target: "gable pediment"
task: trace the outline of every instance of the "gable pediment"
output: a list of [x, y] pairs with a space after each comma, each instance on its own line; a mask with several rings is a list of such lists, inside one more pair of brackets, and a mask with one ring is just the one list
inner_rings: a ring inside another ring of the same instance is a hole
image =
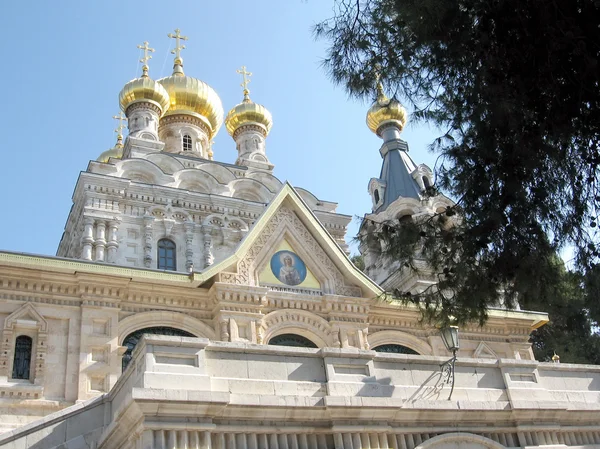
[[202, 274], [205, 279], [217, 275], [218, 282], [255, 286], [266, 286], [277, 290], [306, 292], [310, 293], [372, 298], [381, 293], [381, 289], [356, 268], [291, 186], [286, 184], [245, 237], [232, 256], [207, 270]]
[[39, 313], [31, 303], [26, 303], [7, 317], [4, 326], [7, 329], [13, 329], [16, 324], [24, 324], [39, 328], [41, 332], [47, 332], [47, 322]]
[[499, 358], [497, 354], [484, 342], [482, 340], [474, 352], [473, 357], [476, 358], [482, 358], [497, 359]]

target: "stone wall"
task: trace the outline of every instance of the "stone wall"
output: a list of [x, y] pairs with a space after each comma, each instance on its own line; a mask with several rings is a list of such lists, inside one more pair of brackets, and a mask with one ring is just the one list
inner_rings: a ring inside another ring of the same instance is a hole
[[438, 357], [384, 354], [354, 349], [306, 349], [219, 342], [185, 337], [147, 336], [138, 344], [131, 364], [111, 392], [87, 403], [68, 408], [18, 430], [2, 435], [0, 446], [12, 449], [28, 447], [45, 448], [129, 448], [302, 449], [306, 448], [339, 449], [425, 449], [429, 447], [488, 448], [565, 445], [594, 447], [600, 440], [600, 367], [513, 360], [490, 360], [459, 358], [456, 365], [455, 390], [449, 400], [450, 386], [440, 366], [446, 359]]

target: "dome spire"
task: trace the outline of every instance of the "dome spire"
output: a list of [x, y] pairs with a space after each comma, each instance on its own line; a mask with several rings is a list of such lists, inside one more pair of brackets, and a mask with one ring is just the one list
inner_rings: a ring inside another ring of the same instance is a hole
[[405, 109], [398, 100], [394, 96], [390, 100], [385, 94], [379, 71], [376, 74], [376, 99], [367, 114], [366, 120], [368, 128], [380, 137], [385, 141], [397, 139], [405, 125], [407, 120], [407, 113]]
[[114, 131], [117, 135], [117, 141], [113, 148], [105, 151], [98, 157], [97, 161], [100, 162], [107, 163], [111, 158], [116, 159], [121, 159], [123, 156], [123, 152], [124, 148], [122, 130], [126, 127], [123, 122], [128, 120], [127, 119], [120, 110], [118, 115], [113, 116], [113, 119], [118, 120], [119, 123], [117, 127]]
[[118, 125], [116, 129], [114, 130], [117, 135], [117, 142], [116, 147], [122, 148], [123, 146], [123, 139], [122, 130], [127, 126], [123, 124], [128, 120], [126, 116], [124, 116], [122, 110], [121, 112], [120, 110], [118, 115], [113, 116], [113, 119], [118, 120]]
[[243, 93], [244, 97], [243, 101], [244, 103], [248, 103], [251, 101], [249, 96], [250, 90], [249, 92], [248, 85], [251, 79], [249, 79], [252, 75], [252, 73], [246, 70], [246, 66], [242, 66], [240, 70], [239, 68], [236, 72], [242, 75], [243, 79], [242, 84], [239, 86], [243, 87]]
[[237, 165], [245, 166], [251, 169], [271, 171], [274, 166], [269, 162], [265, 150], [265, 140], [272, 126], [272, 117], [270, 112], [263, 106], [254, 102], [250, 99], [248, 86], [252, 73], [248, 72], [245, 65], [236, 71], [241, 75], [243, 80], [241, 86], [243, 90], [244, 97], [242, 102], [230, 110], [225, 120], [226, 129], [235, 141], [238, 152]]
[[170, 33], [167, 36], [176, 40], [175, 48], [170, 52], [175, 55], [173, 71], [173, 75], [184, 76], [183, 67], [183, 59], [181, 58], [180, 51], [186, 48], [185, 45], [181, 45], [180, 41], [182, 40], [184, 41], [188, 40], [188, 36], [181, 36], [179, 27], [174, 30], [176, 34]]
[[153, 57], [148, 53], [153, 51], [154, 53], [155, 49], [149, 47], [149, 42], [144, 40], [143, 45], [138, 45], [137, 48], [143, 50], [144, 52], [144, 56], [138, 61], [143, 63], [142, 70], [143, 71], [142, 76], [142, 77], [148, 78], [148, 72], [149, 68], [147, 64], [147, 62]]

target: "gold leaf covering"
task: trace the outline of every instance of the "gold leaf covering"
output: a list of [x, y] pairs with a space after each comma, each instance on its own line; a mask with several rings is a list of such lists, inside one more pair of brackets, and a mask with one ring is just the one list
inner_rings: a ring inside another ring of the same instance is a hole
[[147, 76], [144, 76], [130, 81], [124, 86], [119, 95], [119, 101], [121, 109], [125, 112], [129, 106], [142, 101], [152, 103], [161, 109], [161, 115], [165, 113], [169, 107], [169, 95], [163, 86]]
[[407, 119], [407, 112], [400, 102], [393, 98], [391, 100], [386, 97], [380, 87], [378, 85], [378, 97], [367, 113], [366, 120], [367, 125], [371, 131], [377, 134], [377, 130], [382, 126], [388, 123], [395, 123], [401, 130], [405, 126]]
[[194, 116], [202, 121], [209, 129], [211, 133], [210, 140], [216, 135], [223, 122], [224, 110], [220, 99], [216, 92], [209, 86], [205, 83], [197, 79], [183, 75], [181, 72], [175, 72], [172, 76], [166, 77], [158, 80], [168, 93], [170, 100], [170, 105], [168, 110], [165, 115], [184, 114]]
[[229, 111], [225, 120], [226, 129], [232, 137], [234, 133], [241, 126], [249, 124], [254, 124], [264, 129], [265, 135], [269, 133], [272, 126], [272, 115], [265, 107], [248, 100], [237, 105]]
[[123, 154], [123, 147], [115, 147], [110, 149], [103, 152], [97, 159], [98, 163], [99, 162], [107, 163], [111, 157], [117, 159], [121, 159]]

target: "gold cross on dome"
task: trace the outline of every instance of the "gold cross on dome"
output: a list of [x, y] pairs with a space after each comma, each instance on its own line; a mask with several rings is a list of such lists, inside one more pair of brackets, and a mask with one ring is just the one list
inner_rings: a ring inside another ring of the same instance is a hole
[[151, 48], [148, 46], [149, 42], [144, 40], [143, 45], [138, 45], [137, 48], [143, 50], [144, 52], [144, 56], [138, 61], [141, 62], [145, 65], [153, 57], [148, 53], [151, 52], [151, 53], [155, 51], [155, 49]]
[[122, 111], [120, 111], [118, 115], [113, 116], [113, 119], [118, 120], [119, 124], [115, 130], [118, 136], [122, 136], [122, 131], [125, 127], [124, 122], [128, 119], [124, 116]]
[[242, 66], [240, 70], [239, 68], [236, 72], [242, 75], [243, 81], [241, 85], [239, 86], [243, 87], [244, 97], [248, 96], [249, 92], [248, 85], [250, 81], [250, 79], [249, 79], [252, 75], [252, 73], [246, 70], [246, 66]]
[[180, 33], [180, 29], [176, 28], [178, 29], [175, 29], [175, 34], [171, 33], [167, 34], [169, 38], [173, 38], [176, 40], [176, 44], [175, 48], [170, 52], [175, 55], [176, 59], [180, 59], [180, 50], [185, 49], [185, 45], [180, 45], [181, 40], [185, 41], [189, 39], [185, 36], [181, 36]]

